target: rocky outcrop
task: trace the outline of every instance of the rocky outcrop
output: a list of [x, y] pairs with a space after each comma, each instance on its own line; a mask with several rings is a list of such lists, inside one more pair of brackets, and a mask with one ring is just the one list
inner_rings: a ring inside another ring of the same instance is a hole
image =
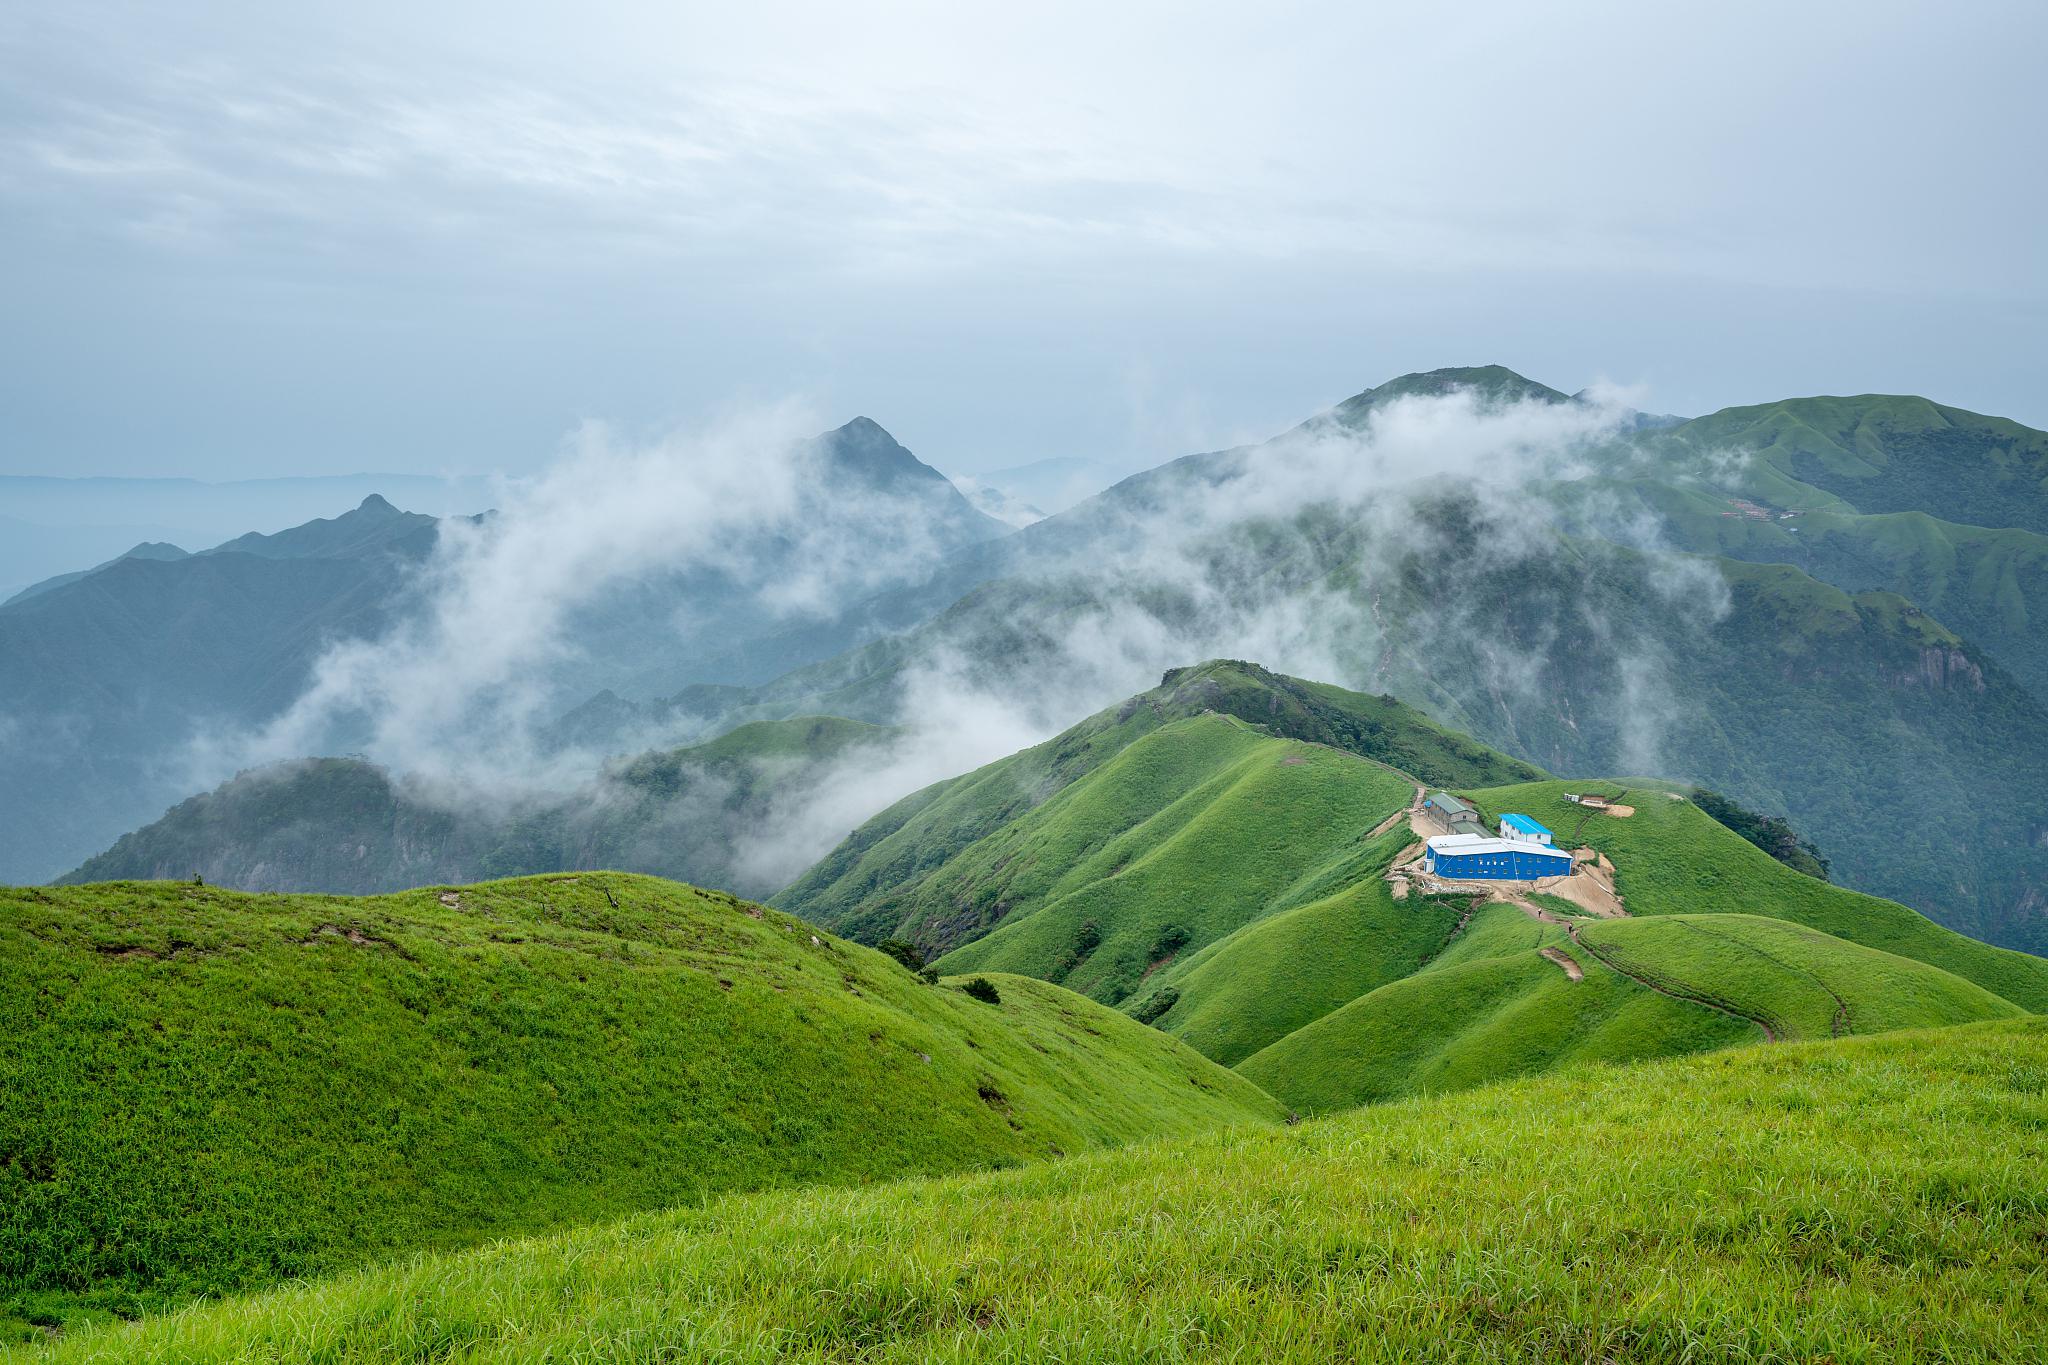
[[1931, 646], [1920, 650], [1914, 664], [1900, 673], [1896, 680], [1901, 686], [1925, 686], [1931, 689], [1945, 689], [1965, 687], [1977, 692], [1986, 690], [1983, 669], [1962, 650], [1954, 647]]

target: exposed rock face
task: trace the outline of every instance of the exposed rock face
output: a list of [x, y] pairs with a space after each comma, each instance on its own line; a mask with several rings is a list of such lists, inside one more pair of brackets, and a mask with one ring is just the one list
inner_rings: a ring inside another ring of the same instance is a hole
[[1958, 648], [1934, 646], [1921, 650], [1914, 666], [1902, 672], [1896, 680], [1903, 686], [1925, 685], [1931, 689], [1967, 687], [1976, 692], [1984, 692], [1985, 684], [1982, 668]]

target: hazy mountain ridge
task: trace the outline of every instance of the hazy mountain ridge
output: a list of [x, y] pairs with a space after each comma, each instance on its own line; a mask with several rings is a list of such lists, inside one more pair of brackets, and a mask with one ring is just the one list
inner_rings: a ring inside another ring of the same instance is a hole
[[[1893, 559], [1871, 552], [1870, 520], [1850, 511], [1802, 514], [1848, 521], [1811, 539], [1733, 507], [1742, 490], [1843, 504], [1784, 472], [1808, 458], [1853, 472], [1957, 458], [1949, 436], [1878, 459], [1887, 433], [1920, 431], [1893, 409], [1963, 431], [1970, 415], [1913, 400], [1788, 400], [1782, 420], [1748, 408], [1664, 426], [1492, 366], [1405, 376], [1354, 396], [1268, 445], [1191, 455], [1143, 473], [1022, 531], [957, 547], [919, 580], [883, 589], [816, 621], [754, 624], [677, 672], [641, 625], [673, 597], [717, 597], [722, 580], [629, 585], [578, 624], [586, 654], [616, 662], [616, 686], [565, 715], [556, 740], [615, 750], [712, 734], [748, 720], [816, 713], [914, 725], [907, 686], [943, 669], [945, 685], [1009, 698], [1040, 678], [1037, 720], [1048, 732], [1158, 674], [1162, 653], [1074, 667], [1073, 626], [1139, 641], [1172, 637], [1163, 661], [1241, 652], [1401, 697], [1456, 728], [1554, 771], [1672, 769], [1812, 832], [1849, 881], [1930, 907], [1957, 924], [2016, 943], [2042, 943], [2045, 873], [2034, 847], [2048, 819], [2026, 773], [2041, 760], [2038, 641], [2029, 608], [2038, 577], [2028, 531], [1893, 535]], [[1319, 442], [1374, 441], [1380, 422], [1464, 399], [1482, 424], [1525, 412], [1558, 413], [1573, 458], [1557, 470], [1530, 469], [1507, 482], [1454, 480], [1386, 525], [1311, 500], [1176, 534], [1176, 519], [1257, 486], [1248, 471], [1286, 470]], [[832, 433], [890, 477], [919, 464], [870, 422]], [[1884, 829], [1931, 818], [1939, 851], [1913, 863]], [[2027, 430], [1985, 419], [2015, 468], [2027, 468]], [[1993, 829], [1976, 839], [1975, 791], [2011, 792]], [[1798, 442], [1820, 412], [1848, 425], [1810, 457]], [[1759, 455], [1719, 444], [1758, 431], [1775, 443]], [[1164, 577], [1147, 561], [1165, 545], [1174, 564]], [[1660, 544], [1622, 549], [1650, 523]], [[1672, 555], [1672, 545], [1721, 552], [1721, 558]], [[1532, 530], [1553, 514], [1571, 536]], [[1950, 563], [1942, 543], [1981, 547]], [[1809, 572], [1741, 560], [1789, 559]], [[933, 470], [933, 493], [959, 501]], [[1276, 619], [1297, 638], [1270, 642]], [[1907, 531], [1921, 514], [1888, 514]], [[1916, 591], [1943, 605], [1916, 611]]]
[[211, 792], [190, 798], [57, 880], [61, 884], [201, 877], [205, 883], [253, 892], [374, 895], [428, 885], [577, 870], [606, 869], [648, 874], [760, 896], [780, 888], [795, 870], [747, 856], [778, 803], [895, 737], [894, 731], [860, 722], [816, 717], [743, 725], [704, 745], [652, 753], [613, 763], [578, 790], [558, 798], [496, 809], [484, 794], [450, 792], [400, 779], [364, 759], [302, 759], [239, 775]]
[[[435, 553], [440, 523], [372, 495], [348, 513], [268, 535], [249, 535], [171, 562], [124, 558], [0, 609], [0, 790], [20, 815], [0, 836], [0, 877], [36, 881], [82, 859], [189, 792], [206, 761], [189, 746], [215, 740], [231, 750], [306, 694], [315, 664], [336, 643], [384, 639], [431, 604], [438, 584], [420, 585], [417, 572]], [[745, 576], [711, 570], [617, 583], [578, 613], [552, 683], [569, 695], [604, 684], [698, 670], [711, 682], [760, 681], [907, 623], [850, 602], [776, 616], [755, 599], [804, 569], [814, 538], [831, 537], [880, 583], [917, 578], [946, 552], [1008, 530], [973, 510], [948, 482], [865, 418], [809, 441], [796, 454], [806, 473], [795, 520], [745, 544]], [[361, 746], [346, 726], [329, 732], [320, 746], [333, 753]], [[678, 609], [695, 602], [705, 609], [679, 626]], [[488, 538], [494, 526], [471, 518], [473, 534]]]

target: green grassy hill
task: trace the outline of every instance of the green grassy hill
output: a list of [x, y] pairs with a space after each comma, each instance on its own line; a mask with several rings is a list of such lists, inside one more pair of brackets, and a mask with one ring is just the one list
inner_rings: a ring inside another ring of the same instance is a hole
[[1600, 961], [1681, 996], [1712, 1001], [1731, 1012], [1756, 1020], [1777, 1039], [1801, 1040], [2021, 1015], [2020, 1007], [1956, 975], [1783, 920], [1744, 915], [1681, 915], [1575, 925], [1574, 942]]
[[700, 1200], [719, 1191], [1002, 1165], [1224, 1123], [1277, 1119], [1284, 1111], [1254, 1087], [1174, 1041], [1069, 992], [1028, 978], [998, 977], [999, 1005], [968, 998], [954, 982], [928, 986], [892, 959], [729, 896], [642, 877], [583, 873], [364, 899], [252, 895], [166, 882], [0, 892], [0, 1319], [44, 1321], [100, 1310], [134, 1311], [282, 1277], [317, 1274], [414, 1248], [449, 1246]]
[[[1778, 487], [1772, 502], [1742, 476], [1719, 489], [1691, 476], [1679, 482], [1647, 477], [1586, 479], [1560, 489], [1559, 499], [1583, 530], [1612, 517], [1617, 506], [1655, 518], [1673, 544], [1691, 551], [1755, 563], [1790, 565], [1849, 593], [1882, 590], [1906, 597], [2008, 670], [2038, 698], [2048, 698], [2048, 633], [2042, 630], [2043, 603], [2048, 603], [2048, 534], [2001, 525], [1978, 526], [1939, 519], [1917, 510], [1864, 515], [1835, 505], [1827, 498]], [[1739, 512], [1729, 493], [1741, 494], [1753, 507]]]
[[1289, 888], [1262, 917], [1163, 968], [1132, 1001], [1131, 1010], [1229, 1066], [1374, 988], [1413, 973], [1468, 936], [1459, 932], [1464, 905], [1418, 898], [1396, 903], [1379, 872], [1413, 838], [1404, 820], [1384, 836], [1337, 851], [1315, 879]]
[[241, 774], [211, 792], [190, 798], [58, 880], [64, 883], [202, 877], [210, 884], [257, 891], [375, 894], [424, 885], [587, 868], [626, 869], [763, 896], [783, 884], [793, 869], [757, 867], [743, 856], [748, 835], [762, 827], [773, 807], [826, 772], [890, 743], [899, 731], [827, 715], [748, 723], [703, 744], [641, 754], [608, 767], [574, 795], [545, 803], [498, 810], [415, 786], [360, 758], [303, 759]]
[[[1057, 877], [1125, 828], [1121, 795], [1065, 806], [1091, 827], [1034, 836], [1028, 849], [986, 841], [1110, 763], [1137, 741], [1174, 722], [1210, 714], [1237, 718], [1270, 733], [1371, 758], [1437, 784], [1472, 785], [1539, 778], [1542, 771], [1474, 742], [1399, 702], [1287, 677], [1239, 661], [1214, 661], [1167, 673], [1159, 687], [1103, 711], [1033, 748], [913, 794], [873, 818], [774, 900], [775, 904], [867, 942], [901, 934], [938, 953], [978, 936], [1021, 905], [1040, 903]], [[1153, 751], [1145, 762], [1185, 768], [1176, 781], [1212, 776], [1198, 745], [1181, 744]], [[1204, 732], [1233, 754], [1257, 737], [1212, 726]], [[1126, 785], [1155, 780], [1131, 765], [1116, 779]], [[1140, 790], [1131, 809], [1157, 810], [1158, 795]], [[1032, 827], [1044, 831], [1051, 821], [1041, 817]]]
[[1790, 399], [1763, 405], [1727, 409], [1639, 439], [1638, 444], [1670, 461], [1745, 453], [1753, 458], [1743, 476], [1764, 500], [1776, 506], [1836, 506], [1866, 513], [1920, 512], [1945, 521], [2048, 532], [2048, 434], [2010, 420], [1978, 414], [1905, 394]]
[[1253, 1360], [1268, 1362], [1642, 1360], [2019, 1362], [2039, 1353], [2048, 1246], [2048, 1022], [2028, 1019], [1829, 1043], [1741, 1049], [1676, 1062], [1584, 1069], [1467, 1093], [1381, 1106], [1284, 1130], [1239, 1129], [1005, 1172], [838, 1191], [740, 1195], [624, 1223], [395, 1265], [60, 1341], [25, 1359], [64, 1362], [288, 1362], [771, 1359], [798, 1361]]
[[[1675, 794], [1668, 784], [1549, 782], [1464, 792], [1486, 814], [1530, 813], [1569, 842], [1598, 849], [1610, 858], [1631, 919], [1601, 920], [1554, 896], [1527, 898], [1554, 921], [1545, 924], [1516, 906], [1451, 897], [1392, 899], [1383, 880], [1351, 887], [1347, 932], [1298, 936], [1283, 916], [1257, 922], [1215, 946], [1190, 977], [1158, 1025], [1209, 1051], [1300, 1111], [1317, 1111], [1486, 1083], [1579, 1061], [1658, 1057], [1766, 1038], [1790, 1040], [1998, 1018], [2048, 1009], [2048, 961], [1969, 940], [1897, 904], [1851, 892], [1789, 869]], [[1563, 800], [1565, 790], [1632, 788], [1633, 816], [1591, 815]], [[1543, 950], [1569, 957], [1582, 976], [1576, 981]], [[1223, 1030], [1201, 1026], [1203, 1018], [1229, 1021]]]
[[966, 849], [924, 883], [925, 894], [944, 902], [993, 896], [1005, 913], [991, 931], [944, 956], [939, 965], [947, 971], [1004, 970], [1049, 977], [1106, 1002], [1122, 1001], [1177, 959], [1292, 901], [1333, 863], [1349, 866], [1360, 838], [1414, 799], [1415, 782], [1396, 771], [1343, 751], [1263, 734], [1232, 716], [1210, 714], [1173, 722], [1142, 739], [1041, 805]]
[[[1489, 814], [1512, 810], [1529, 814], [1559, 833], [1608, 854], [1618, 866], [1617, 886], [1632, 916], [1704, 913], [1762, 915], [1806, 925], [1841, 939], [1939, 967], [2033, 1012], [2048, 1012], [2048, 959], [1984, 944], [1945, 928], [1905, 906], [1837, 887], [1791, 870], [1717, 824], [1665, 783], [1609, 780], [1601, 783], [1555, 781], [1467, 791], [1467, 797]], [[1635, 814], [1627, 820], [1592, 814], [1563, 800], [1564, 792], [1591, 789], [1611, 792], [1630, 786]]]
[[[1406, 813], [1417, 785], [1403, 773], [1339, 749], [1277, 736], [1213, 710], [1169, 721], [1126, 741], [1116, 726], [1136, 726], [1145, 709], [1133, 704], [1104, 715], [1123, 719], [1017, 756], [1015, 765], [1066, 749], [1080, 773], [1034, 804], [1004, 763], [918, 796], [820, 866], [862, 870], [873, 921], [952, 948], [939, 962], [947, 971], [1007, 970], [1061, 982], [1171, 1034], [1305, 1112], [1472, 1086], [1588, 1060], [1632, 1061], [1767, 1039], [1792, 1040], [2048, 1012], [2048, 960], [1972, 941], [1899, 904], [1839, 888], [1779, 861], [1664, 782], [1551, 780], [1461, 789], [1490, 819], [1518, 810], [1608, 857], [1631, 919], [1608, 923], [1562, 897], [1537, 894], [1508, 903], [1470, 894], [1397, 896], [1384, 874], [1414, 839]], [[1565, 802], [1566, 791], [1628, 788], [1634, 811], [1624, 819]], [[909, 869], [901, 885], [881, 880], [898, 866]]]
[[1410, 1095], [1453, 1091], [1590, 1061], [1627, 1061], [1700, 1051], [1760, 1039], [1762, 1034], [1743, 1020], [1656, 992], [1614, 972], [1593, 968], [1578, 982], [1536, 950], [1521, 950], [1427, 971], [1378, 987], [1245, 1059], [1236, 1068], [1303, 1112], [1327, 1112]]

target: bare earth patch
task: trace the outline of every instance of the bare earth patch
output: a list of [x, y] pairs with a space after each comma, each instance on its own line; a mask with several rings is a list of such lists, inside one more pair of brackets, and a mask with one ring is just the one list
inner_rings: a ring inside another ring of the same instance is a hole
[[1576, 982], [1583, 980], [1583, 969], [1571, 955], [1556, 947], [1544, 947], [1539, 950], [1541, 955], [1560, 967], [1571, 981]]
[[1532, 880], [1455, 880], [1432, 876], [1423, 871], [1420, 859], [1425, 846], [1418, 844], [1405, 849], [1391, 864], [1385, 876], [1396, 899], [1406, 899], [1411, 888], [1418, 887], [1426, 894], [1473, 893], [1516, 904], [1540, 920], [1562, 922], [1518, 899], [1523, 893], [1540, 892], [1568, 900], [1590, 914], [1602, 918], [1622, 918], [1628, 916], [1622, 898], [1615, 889], [1613, 863], [1589, 847], [1574, 852], [1575, 866], [1573, 875]]
[[1417, 822], [1426, 793], [1426, 788], [1418, 786], [1408, 808], [1394, 812], [1363, 836], [1368, 840], [1376, 838], [1392, 830], [1405, 818], [1409, 819], [1411, 832], [1427, 835]]
[[[1605, 918], [1621, 918], [1627, 915], [1623, 899], [1615, 889], [1613, 864], [1602, 855], [1578, 859], [1576, 863], [1573, 875], [1535, 883], [1533, 888], [1570, 901], [1594, 915]], [[1579, 850], [1586, 854], [1592, 850]]]

